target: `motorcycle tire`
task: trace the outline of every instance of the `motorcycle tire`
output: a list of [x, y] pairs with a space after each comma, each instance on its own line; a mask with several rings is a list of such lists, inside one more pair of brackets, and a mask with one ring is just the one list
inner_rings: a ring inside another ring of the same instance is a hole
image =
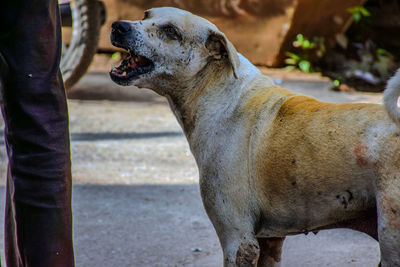
[[60, 64], [60, 68], [63, 76], [64, 83], [66, 90], [70, 89], [73, 85], [77, 83], [81, 77], [85, 74], [88, 68], [91, 63], [96, 52], [100, 34], [100, 29], [103, 21], [105, 9], [102, 3], [96, 0], [71, 0], [69, 3], [71, 9], [72, 21], [72, 34], [69, 46], [64, 46]]

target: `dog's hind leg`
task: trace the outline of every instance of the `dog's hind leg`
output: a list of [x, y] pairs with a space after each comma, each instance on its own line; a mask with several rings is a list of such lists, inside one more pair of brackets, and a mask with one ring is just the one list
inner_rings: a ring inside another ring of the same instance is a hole
[[379, 176], [379, 179], [376, 183], [377, 192], [376, 197], [377, 202], [378, 224], [378, 231], [381, 256], [381, 267], [393, 267], [395, 266], [400, 267], [400, 172], [395, 173], [387, 171], [385, 174]]
[[260, 248], [260, 256], [258, 260], [258, 264], [257, 267], [278, 267], [280, 266], [281, 256], [282, 246], [285, 238], [284, 237], [282, 238], [259, 238], [258, 240]]

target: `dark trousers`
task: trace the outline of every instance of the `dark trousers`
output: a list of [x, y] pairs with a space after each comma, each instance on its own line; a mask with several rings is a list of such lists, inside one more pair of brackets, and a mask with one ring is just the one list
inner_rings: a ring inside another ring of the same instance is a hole
[[71, 188], [71, 170], [67, 104], [65, 92], [59, 68], [61, 45], [60, 19], [57, 0], [11, 0], [0, 3], [0, 63], [3, 100], [2, 110], [5, 123], [5, 136], [9, 161], [7, 180], [5, 227], [5, 247], [6, 263], [8, 267], [21, 266], [28, 267], [67, 267], [74, 266], [72, 239]]

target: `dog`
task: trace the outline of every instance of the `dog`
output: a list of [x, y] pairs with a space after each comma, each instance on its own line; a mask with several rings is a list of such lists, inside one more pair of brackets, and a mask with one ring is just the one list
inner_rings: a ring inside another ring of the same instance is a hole
[[117, 21], [112, 24], [111, 41], [114, 46], [128, 50], [129, 56], [110, 72], [111, 79], [118, 84], [149, 88], [168, 99], [171, 108], [183, 130], [198, 166], [200, 177], [199, 182], [203, 204], [220, 240], [224, 257], [224, 266], [280, 266], [281, 248], [286, 236], [333, 228], [348, 228], [364, 232], [379, 240], [382, 266], [400, 266], [400, 113], [397, 106], [397, 101], [400, 94], [400, 70], [389, 81], [384, 94], [384, 105], [364, 104], [337, 104], [321, 102], [313, 98], [296, 94], [277, 86], [237, 51], [222, 32], [212, 23], [189, 12], [174, 8], [165, 7], [146, 10], [143, 21]]

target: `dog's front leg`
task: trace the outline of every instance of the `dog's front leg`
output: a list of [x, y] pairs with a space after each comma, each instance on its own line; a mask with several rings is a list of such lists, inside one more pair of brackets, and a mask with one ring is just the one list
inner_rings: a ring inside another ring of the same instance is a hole
[[251, 206], [245, 184], [240, 186], [240, 190], [235, 190], [235, 185], [232, 185], [228, 180], [210, 179], [202, 177], [200, 180], [200, 186], [203, 203], [209, 217], [213, 224], [219, 238], [223, 251], [225, 267], [256, 267], [259, 258], [260, 252], [258, 241], [254, 233], [254, 223], [256, 220], [254, 217], [254, 207]]
[[238, 225], [226, 225], [223, 229], [216, 227], [217, 234], [220, 240], [221, 245], [223, 250], [224, 260], [224, 267], [254, 267], [258, 266], [258, 261], [260, 254], [260, 250], [258, 242], [254, 234], [250, 230], [240, 229]]

